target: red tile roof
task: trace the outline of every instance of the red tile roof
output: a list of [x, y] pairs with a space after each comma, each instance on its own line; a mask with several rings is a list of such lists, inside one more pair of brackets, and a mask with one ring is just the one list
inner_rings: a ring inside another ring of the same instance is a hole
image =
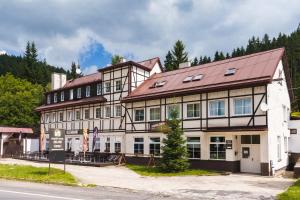
[[65, 84], [63, 88], [69, 88], [87, 84], [101, 81], [101, 75], [98, 71], [97, 73], [89, 74], [91, 75], [86, 75], [82, 77], [76, 79], [70, 80], [68, 80], [66, 84]]
[[162, 64], [161, 66], [160, 59], [157, 57], [149, 59], [142, 61], [138, 62], [138, 64], [140, 64], [146, 67], [151, 70], [152, 70], [156, 63], [158, 63], [162, 71], [163, 71]]
[[[199, 92], [225, 89], [232, 87], [236, 87], [253, 85], [269, 83], [272, 79], [278, 64], [284, 53], [284, 48], [281, 48], [272, 50], [253, 54], [219, 61], [192, 67], [185, 68], [167, 72], [155, 74], [145, 81], [128, 96], [123, 99], [124, 102], [129, 101], [156, 98], [163, 96], [174, 96], [178, 94], [189, 93], [197, 91]], [[183, 83], [183, 81], [187, 76], [196, 75], [199, 74], [203, 74], [203, 78], [198, 81], [194, 81]], [[228, 68], [236, 68], [236, 74], [229, 76], [224, 76], [224, 74]], [[165, 85], [161, 87], [151, 88], [157, 81], [166, 81]]]
[[33, 134], [33, 130], [30, 128], [23, 128], [7, 127], [0, 127], [0, 133], [21, 133], [19, 132], [24, 133]]
[[63, 108], [73, 106], [77, 106], [86, 104], [91, 103], [95, 103], [106, 102], [106, 99], [102, 96], [94, 96], [96, 97], [84, 98], [82, 99], [69, 101], [57, 103], [53, 104], [43, 105], [34, 109], [37, 111], [43, 111], [47, 110]]

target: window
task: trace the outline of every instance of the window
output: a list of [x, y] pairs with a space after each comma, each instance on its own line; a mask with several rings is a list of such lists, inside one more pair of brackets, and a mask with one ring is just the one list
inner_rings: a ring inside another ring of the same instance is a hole
[[121, 151], [121, 143], [119, 142], [115, 142], [115, 153], [120, 153]]
[[187, 118], [195, 118], [200, 117], [200, 104], [196, 103], [194, 104], [187, 104]]
[[63, 112], [60, 112], [59, 115], [59, 121], [62, 122], [63, 120]]
[[247, 97], [249, 98], [238, 98], [234, 99], [234, 114], [237, 115], [245, 115], [252, 114], [252, 101], [251, 97]]
[[54, 103], [57, 103], [57, 93], [54, 93]]
[[90, 86], [86, 86], [86, 97], [90, 97]]
[[115, 115], [116, 117], [120, 117], [122, 114], [122, 109], [121, 105], [116, 105], [115, 108]]
[[155, 107], [157, 108], [150, 108], [150, 121], [159, 121], [161, 116], [160, 117], [161, 113], [160, 107]]
[[100, 151], [100, 138], [96, 138], [94, 150], [96, 150]]
[[226, 76], [233, 75], [236, 73], [236, 68], [230, 68], [228, 69], [227, 69], [224, 75]]
[[164, 86], [166, 83], [166, 81], [158, 81], [154, 83], [150, 88], [155, 88]]
[[105, 143], [105, 152], [110, 152], [110, 138], [108, 137]]
[[61, 94], [61, 101], [64, 101], [64, 91], [62, 91]]
[[45, 144], [45, 149], [48, 150], [49, 150], [49, 139], [47, 137]]
[[53, 113], [52, 116], [53, 122], [56, 122], [56, 113]]
[[155, 156], [159, 156], [160, 154], [160, 138], [158, 137], [154, 137], [156, 138], [150, 138], [149, 151], [149, 153]]
[[80, 111], [81, 110], [77, 110], [76, 113], [76, 120], [80, 120], [80, 114], [81, 116]]
[[116, 84], [115, 88], [116, 86], [116, 91], [121, 91], [121, 84], [122, 86], [121, 80], [117, 80], [115, 83]]
[[287, 137], [284, 137], [284, 152], [287, 153], [288, 151], [288, 141]]
[[201, 154], [200, 141], [200, 137], [187, 137], [187, 149], [189, 157], [189, 158], [193, 159], [197, 159], [201, 158]]
[[134, 138], [134, 154], [144, 154], [144, 138]]
[[297, 134], [297, 129], [290, 129], [290, 134]]
[[50, 104], [51, 102], [51, 95], [49, 93], [47, 96], [47, 104]]
[[277, 154], [278, 162], [280, 162], [282, 160], [281, 155], [281, 137], [279, 136], [277, 136]]
[[226, 150], [225, 137], [210, 137], [210, 159], [226, 159]]
[[72, 149], [72, 138], [68, 138], [67, 141], [67, 151], [71, 151]]
[[224, 116], [225, 114], [225, 101], [223, 100], [217, 100], [215, 101], [210, 101], [209, 104], [209, 115], [212, 117]]
[[71, 121], [73, 117], [72, 118], [73, 112], [72, 111], [68, 111], [68, 120]]
[[110, 82], [106, 82], [105, 85], [105, 93], [110, 93], [111, 91], [111, 83]]
[[49, 114], [47, 114], [45, 116], [46, 120], [45, 120], [47, 124], [49, 121]]
[[101, 116], [101, 109], [100, 108], [96, 108], [96, 118], [100, 118]]
[[99, 82], [97, 85], [97, 95], [101, 95], [101, 84]]
[[282, 104], [283, 114], [283, 121], [286, 122], [289, 120], [289, 108], [287, 106], [283, 105]]
[[241, 144], [260, 144], [260, 135], [242, 135], [241, 138]]
[[194, 76], [192, 81], [197, 81], [202, 79], [203, 78], [203, 74], [199, 74]]
[[144, 121], [144, 109], [135, 109], [135, 119], [134, 117], [135, 121]]
[[192, 81], [193, 77], [194, 76], [188, 76], [183, 80], [184, 84], [185, 82], [189, 82]]
[[81, 98], [81, 88], [77, 88], [77, 98]]
[[175, 104], [172, 105], [168, 105], [167, 108], [167, 118], [170, 119], [171, 119], [171, 115], [172, 111], [177, 111], [176, 116], [174, 117], [179, 118], [180, 114], [180, 109], [179, 105]]
[[89, 109], [85, 109], [85, 114], [84, 112], [85, 116], [85, 119], [89, 119], [90, 117], [90, 110]]
[[70, 90], [69, 99], [72, 100], [73, 100], [73, 89]]
[[111, 116], [111, 110], [110, 106], [106, 106], [108, 107], [105, 107], [105, 116], [106, 118], [110, 118]]

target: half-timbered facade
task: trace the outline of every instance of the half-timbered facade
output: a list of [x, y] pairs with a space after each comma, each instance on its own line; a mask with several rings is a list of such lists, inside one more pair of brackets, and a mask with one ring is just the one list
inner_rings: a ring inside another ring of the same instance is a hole
[[[164, 134], [157, 131], [157, 127], [164, 124], [169, 117], [171, 110], [176, 109], [186, 138], [190, 161], [193, 167], [255, 173], [271, 175], [274, 171], [287, 166], [287, 148], [289, 133], [287, 125], [289, 116], [291, 92], [288, 69], [285, 63], [284, 48], [268, 51], [193, 67], [187, 67], [169, 72], [162, 72], [160, 61], [156, 58], [140, 62], [129, 61], [99, 69], [98, 73], [82, 77], [65, 83], [59, 80], [60, 87], [46, 94], [47, 103], [37, 109], [41, 114], [41, 130], [47, 132], [51, 128], [63, 128], [67, 131], [66, 147], [75, 151], [82, 151], [81, 133], [84, 128], [90, 131], [90, 151], [98, 150], [102, 152], [120, 152], [128, 154], [128, 160], [141, 161], [150, 155], [159, 156]], [[92, 145], [93, 137], [93, 131], [96, 126], [99, 131], [95, 145]]]

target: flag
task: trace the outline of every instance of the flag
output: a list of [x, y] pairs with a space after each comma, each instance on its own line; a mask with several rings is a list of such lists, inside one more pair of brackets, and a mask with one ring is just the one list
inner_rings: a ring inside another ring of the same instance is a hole
[[88, 129], [83, 129], [83, 152], [84, 152], [88, 151]]

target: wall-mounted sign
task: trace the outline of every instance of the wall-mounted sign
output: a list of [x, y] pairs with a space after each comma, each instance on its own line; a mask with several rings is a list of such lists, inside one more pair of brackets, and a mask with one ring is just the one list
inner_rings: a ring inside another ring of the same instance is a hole
[[242, 147], [242, 158], [248, 158], [250, 155], [250, 148], [248, 147]]
[[226, 140], [226, 149], [232, 149], [232, 140]]

